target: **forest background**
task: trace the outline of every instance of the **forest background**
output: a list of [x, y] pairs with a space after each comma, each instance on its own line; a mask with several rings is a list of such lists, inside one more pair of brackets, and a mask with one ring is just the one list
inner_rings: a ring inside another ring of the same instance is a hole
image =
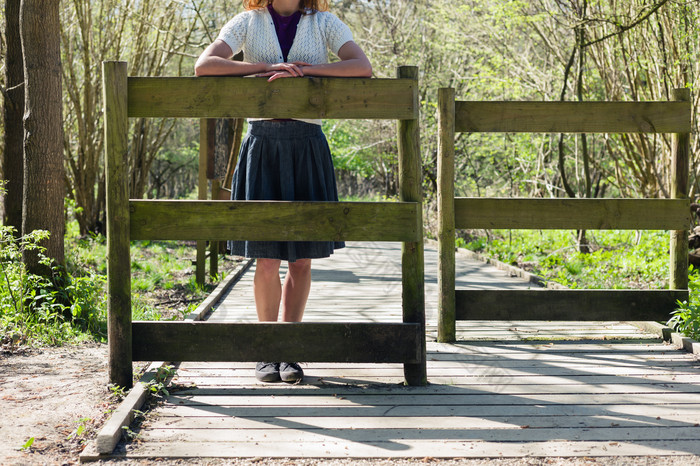
[[[694, 116], [700, 104], [700, 1], [694, 0], [469, 0], [463, 2], [386, 0], [333, 0], [330, 9], [350, 26], [356, 40], [371, 60], [376, 78], [394, 77], [398, 65], [420, 66], [421, 140], [428, 233], [434, 230], [437, 140], [436, 109], [438, 87], [454, 87], [459, 100], [614, 101], [670, 100], [673, 88], [690, 87]], [[63, 146], [66, 194], [65, 219], [76, 222], [79, 236], [100, 235], [105, 225], [105, 187], [101, 73], [102, 60], [126, 60], [130, 76], [193, 76], [193, 62], [229, 19], [242, 10], [240, 1], [182, 0], [66, 0], [60, 2], [60, 42], [63, 106]], [[671, 135], [458, 134], [456, 141], [457, 196], [581, 197], [668, 197], [670, 184]], [[196, 191], [199, 135], [198, 120], [131, 119], [129, 169], [131, 198], [184, 198]], [[331, 144], [342, 194], [352, 198], [391, 198], [397, 195], [397, 149], [393, 121], [326, 121], [323, 125]], [[700, 138], [691, 139], [691, 198], [696, 198], [700, 189]], [[8, 36], [3, 28], [0, 68], [5, 69]], [[14, 155], [2, 147], [3, 171]], [[588, 247], [585, 236], [574, 239], [583, 252]], [[4, 72], [0, 82], [4, 100], [8, 91]], [[467, 241], [477, 239], [477, 232], [463, 234]], [[698, 120], [692, 122], [697, 135]]]

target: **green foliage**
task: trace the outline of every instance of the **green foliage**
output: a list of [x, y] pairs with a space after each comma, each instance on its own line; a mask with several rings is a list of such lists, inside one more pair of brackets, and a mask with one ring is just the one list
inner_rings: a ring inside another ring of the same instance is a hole
[[147, 388], [153, 397], [160, 398], [169, 396], [168, 385], [169, 381], [176, 373], [174, 366], [170, 365], [163, 365], [157, 369], [155, 378], [147, 384]]
[[606, 231], [586, 232], [593, 251], [589, 253], [580, 253], [576, 245], [576, 232], [561, 230], [495, 230], [490, 241], [485, 237], [478, 237], [467, 243], [463, 240], [456, 245], [481, 252], [500, 261], [519, 266], [550, 281], [556, 282], [571, 288], [593, 288], [616, 289], [635, 288], [662, 289], [668, 286], [668, 233], [661, 231]]
[[700, 303], [697, 302], [697, 299], [693, 299], [691, 303], [686, 301], [678, 302], [678, 308], [672, 313], [672, 317], [667, 323], [667, 325], [676, 331], [696, 340], [700, 340]]
[[92, 421], [92, 418], [84, 417], [75, 422], [78, 424], [76, 429], [70, 434], [67, 437], [68, 440], [76, 438], [81, 438], [85, 433], [87, 428], [87, 424]]
[[[664, 231], [633, 232], [629, 231], [606, 231], [586, 232], [593, 250], [590, 254], [578, 252], [575, 232], [559, 230], [538, 231], [534, 230], [497, 230], [490, 233], [493, 237], [479, 236], [467, 240], [457, 237], [456, 246], [479, 252], [496, 259], [525, 269], [548, 280], [573, 288], [586, 288], [623, 289], [628, 288], [663, 289], [668, 287], [668, 233]], [[693, 339], [700, 340], [700, 270], [689, 266], [689, 301], [678, 302], [678, 306], [667, 323], [669, 327]]]
[[[12, 227], [0, 226], [0, 342], [14, 347], [24, 345], [41, 346], [77, 343], [90, 339], [104, 340], [106, 336], [106, 241], [104, 236], [98, 234], [80, 235], [77, 221], [67, 223], [65, 241], [66, 267], [54, 267], [52, 277], [44, 277], [28, 273], [21, 261], [23, 250], [35, 249], [41, 252], [40, 242], [47, 237], [48, 232], [36, 231], [18, 238]], [[202, 287], [196, 285], [191, 262], [194, 251], [193, 245], [182, 242], [144, 242], [136, 242], [132, 250], [132, 314], [134, 320], [180, 319], [190, 314], [214, 287], [213, 283]], [[170, 292], [177, 294], [173, 309], [162, 306], [159, 297], [167, 301]], [[44, 258], [46, 265], [51, 263]]]
[[23, 450], [30, 450], [35, 440], [35, 437], [31, 437], [24, 443], [20, 449]]
[[118, 385], [110, 384], [108, 385], [108, 389], [110, 392], [110, 397], [111, 397], [118, 402], [122, 400], [126, 397], [126, 389], [123, 387]]
[[672, 314], [672, 316], [666, 324], [676, 331], [696, 340], [700, 340], [700, 271], [691, 265], [689, 269], [689, 288], [690, 294], [689, 301], [678, 302], [678, 307]]
[[[81, 341], [88, 337], [85, 332], [99, 334], [103, 328], [100, 318], [100, 310], [104, 305], [102, 277], [92, 274], [81, 276], [72, 276], [63, 268], [52, 263], [43, 253], [42, 241], [48, 238], [48, 232], [37, 230], [25, 235], [18, 236], [12, 227], [0, 226], [0, 329], [3, 341], [15, 345], [25, 344], [34, 345], [61, 345], [65, 343]], [[47, 277], [29, 273], [22, 261], [22, 254], [28, 250], [38, 251], [42, 264], [51, 267], [52, 275]]]

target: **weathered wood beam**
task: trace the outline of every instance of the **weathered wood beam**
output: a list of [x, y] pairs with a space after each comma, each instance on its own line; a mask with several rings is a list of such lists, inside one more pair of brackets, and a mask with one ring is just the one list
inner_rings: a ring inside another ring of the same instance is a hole
[[426, 339], [419, 324], [393, 323], [378, 324], [374, 323], [219, 323], [197, 322], [133, 322], [133, 354], [135, 360], [200, 361], [284, 361], [329, 362], [415, 363], [420, 361], [421, 340]]
[[103, 77], [106, 185], [107, 211], [107, 259], [108, 311], [109, 377], [110, 383], [126, 388], [131, 388], [133, 383], [131, 351], [131, 270], [129, 224], [128, 149], [127, 84], [127, 64], [123, 62], [103, 62]]
[[[198, 200], [207, 200], [208, 184], [207, 170], [208, 172], [209, 147], [214, 143], [210, 137], [208, 119], [203, 118], [199, 120], [200, 132], [198, 180]], [[206, 268], [206, 240], [210, 238], [197, 238], [196, 249], [196, 254], [195, 277], [197, 285], [204, 286], [205, 282]]]
[[438, 342], [454, 342], [456, 338], [455, 313], [455, 210], [454, 195], [455, 147], [454, 143], [455, 131], [455, 91], [451, 88], [441, 88], [438, 92], [438, 156], [437, 160], [438, 174], [438, 291]]
[[457, 320], [532, 320], [575, 321], [667, 321], [678, 300], [688, 300], [688, 290], [548, 290], [457, 290], [456, 295], [456, 308]]
[[[414, 386], [427, 385], [427, 373], [425, 327], [424, 250], [422, 227], [422, 210], [420, 206], [423, 198], [422, 187], [422, 158], [420, 144], [420, 126], [417, 114], [411, 117], [397, 117], [397, 135], [399, 155], [399, 192], [401, 202], [418, 202], [418, 238], [404, 240], [402, 247], [402, 304], [403, 322], [419, 323], [423, 337], [417, 344], [422, 358], [416, 363], [404, 363], [404, 373], [407, 384]], [[413, 89], [418, 89], [418, 66], [402, 66], [397, 69], [398, 78], [407, 79], [413, 82]], [[412, 95], [413, 102], [412, 107], [419, 108], [418, 95], [415, 91]]]
[[413, 97], [417, 94], [416, 81], [411, 79], [310, 78], [296, 79], [282, 79], [269, 83], [266, 78], [216, 77], [129, 77], [129, 117], [256, 118], [334, 118], [357, 119], [399, 119], [418, 118], [419, 109]]
[[206, 239], [214, 241], [237, 240], [282, 241], [420, 241], [422, 232], [420, 207], [418, 203], [372, 202], [294, 202], [272, 201], [176, 201], [132, 200], [130, 204], [131, 212], [131, 234], [133, 239], [168, 240], [189, 240]]
[[680, 132], [689, 133], [691, 129], [691, 102], [474, 102], [457, 101], [456, 106], [456, 132], [521, 132], [544, 133], [673, 133]]
[[[674, 133], [672, 143], [671, 182], [671, 198], [676, 199], [689, 199], [689, 174], [691, 158], [690, 145], [690, 129], [689, 131]], [[691, 224], [689, 220], [685, 225], [670, 231], [670, 273], [669, 288], [674, 289], [688, 289], [688, 254], [689, 250], [688, 233]], [[690, 105], [691, 96], [690, 89], [674, 89], [673, 96], [674, 100]]]
[[687, 227], [690, 222], [690, 205], [688, 199], [520, 199], [498, 198], [456, 198], [455, 203], [455, 220], [456, 228], [467, 229], [584, 229], [679, 230]]

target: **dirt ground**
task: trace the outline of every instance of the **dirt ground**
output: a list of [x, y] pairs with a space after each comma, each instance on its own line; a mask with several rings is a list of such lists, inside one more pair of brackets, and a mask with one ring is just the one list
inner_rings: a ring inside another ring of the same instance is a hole
[[[71, 465], [79, 463], [79, 455], [88, 441], [92, 440], [117, 403], [107, 385], [107, 345], [92, 344], [87, 346], [30, 350], [17, 353], [0, 353], [0, 465]], [[650, 458], [535, 458], [438, 460], [431, 458], [421, 458], [410, 460], [351, 460], [273, 459], [257, 458], [233, 460], [198, 460], [102, 461], [98, 465], [238, 465], [279, 466], [286, 465], [363, 466], [367, 465], [392, 466], [435, 464], [440, 466], [469, 465], [517, 466], [524, 465], [609, 465], [613, 466], [642, 465], [700, 465], [700, 457], [654, 457]], [[35, 440], [29, 449], [20, 449], [31, 438]]]
[[[91, 344], [87, 346], [40, 349], [32, 349], [11, 353], [6, 352], [0, 353], [0, 405], [2, 414], [0, 418], [0, 465], [51, 464], [76, 464], [85, 440], [95, 435], [96, 429], [102, 425], [114, 403], [107, 388], [107, 345]], [[30, 448], [20, 450], [31, 438], [35, 438]]]

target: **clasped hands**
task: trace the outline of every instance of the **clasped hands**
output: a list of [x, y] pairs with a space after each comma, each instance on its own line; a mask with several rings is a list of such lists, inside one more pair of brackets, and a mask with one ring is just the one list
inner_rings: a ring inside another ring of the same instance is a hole
[[304, 75], [303, 68], [312, 64], [300, 61], [296, 61], [294, 62], [287, 62], [268, 65], [267, 71], [257, 74], [256, 77], [269, 77], [268, 82], [274, 81], [279, 78], [294, 77], [303, 77]]

